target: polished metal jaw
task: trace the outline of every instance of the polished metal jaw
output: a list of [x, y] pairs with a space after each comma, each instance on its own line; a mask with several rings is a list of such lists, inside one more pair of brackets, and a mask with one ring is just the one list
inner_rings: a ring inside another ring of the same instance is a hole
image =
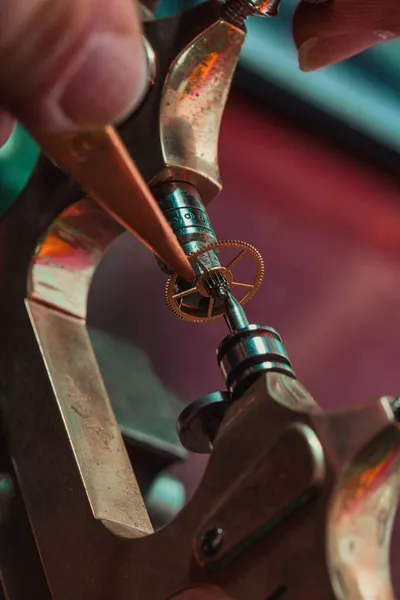
[[[219, 317], [233, 308], [242, 319], [240, 328], [231, 317], [231, 332], [221, 346], [218, 359], [229, 391], [218, 397], [224, 406], [199, 417], [208, 436], [202, 450], [212, 451], [208, 469], [192, 501], [168, 526], [154, 533], [94, 356], [86, 325], [86, 302], [92, 276], [110, 244], [123, 229], [46, 159], [41, 158], [30, 184], [0, 223], [2, 304], [0, 379], [5, 447], [4, 469], [10, 482], [5, 496], [0, 489], [4, 518], [0, 524], [0, 564], [3, 585], [10, 600], [32, 597], [42, 600], [166, 600], [171, 599], [292, 600], [300, 598], [362, 600], [392, 597], [387, 562], [389, 534], [398, 487], [399, 432], [388, 397], [348, 414], [324, 414], [296, 380], [278, 334], [271, 329], [247, 325], [236, 304], [220, 307]], [[186, 205], [165, 206], [184, 247], [208, 257], [199, 273], [201, 295], [210, 270], [221, 267], [207, 251], [217, 241], [203, 209], [221, 188], [217, 163], [218, 129], [230, 83], [245, 34], [242, 24], [245, 16], [259, 9], [275, 12], [275, 1], [258, 5], [205, 3], [177, 17], [145, 23], [145, 34], [157, 58], [154, 82], [138, 112], [119, 128], [123, 139], [161, 205], [168, 199], [164, 190], [191, 190], [191, 211], [181, 211]]]
[[342, 600], [371, 599], [377, 597], [387, 600], [394, 598], [389, 569], [390, 534], [400, 490], [400, 436], [389, 398], [382, 398], [371, 404], [348, 412], [324, 413], [297, 380], [271, 370], [259, 378], [243, 397], [234, 402], [225, 399], [225, 412], [213, 442], [209, 467], [199, 493], [215, 495], [213, 505], [203, 497], [204, 517], [198, 525], [194, 538], [194, 556], [213, 582], [219, 584], [228, 599], [244, 598], [295, 600], [304, 598]]
[[[218, 362], [229, 392], [217, 392], [201, 398], [185, 409], [179, 418], [178, 427], [181, 442], [189, 451], [211, 455], [208, 470], [197, 493], [206, 509], [193, 537], [193, 557], [207, 574], [211, 582], [220, 586], [215, 597], [228, 599], [287, 600], [314, 599], [349, 600], [394, 599], [389, 563], [391, 534], [400, 494], [400, 435], [398, 399], [385, 397], [364, 406], [347, 411], [324, 412], [307, 391], [296, 379], [280, 336], [271, 328], [250, 325], [242, 308], [233, 297], [226, 282], [214, 276], [214, 293], [224, 299], [226, 322], [231, 332], [222, 342], [217, 353]], [[193, 592], [176, 596], [183, 599], [213, 598], [211, 586], [203, 597], [200, 586]]]

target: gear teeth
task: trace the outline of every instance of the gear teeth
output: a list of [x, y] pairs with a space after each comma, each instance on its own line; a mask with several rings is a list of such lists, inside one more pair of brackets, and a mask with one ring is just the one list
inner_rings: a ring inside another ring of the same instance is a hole
[[[257, 274], [253, 289], [239, 302], [242, 306], [251, 300], [260, 287], [263, 280], [265, 271], [264, 262], [260, 253], [256, 248], [249, 243], [237, 240], [224, 240], [206, 246], [197, 252], [187, 255], [189, 262], [206, 253], [213, 250], [223, 248], [235, 248], [247, 251], [257, 264]], [[168, 277], [165, 290], [165, 297], [166, 303], [171, 312], [183, 321], [188, 321], [194, 323], [199, 323], [215, 321], [221, 318], [224, 314], [215, 315], [208, 317], [197, 317], [184, 312], [178, 306], [174, 299], [173, 301], [174, 287], [178, 277], [176, 273]]]
[[[199, 323], [204, 322], [204, 319], [197, 318], [190, 315], [187, 315], [177, 307], [176, 303], [172, 299], [172, 294], [170, 294], [169, 287], [170, 282], [176, 275], [170, 275], [167, 281], [165, 292], [165, 299], [167, 306], [173, 314], [183, 321], [189, 321], [193, 323]], [[173, 282], [172, 287], [172, 291], [174, 286], [175, 282]], [[214, 319], [219, 318], [215, 317]]]

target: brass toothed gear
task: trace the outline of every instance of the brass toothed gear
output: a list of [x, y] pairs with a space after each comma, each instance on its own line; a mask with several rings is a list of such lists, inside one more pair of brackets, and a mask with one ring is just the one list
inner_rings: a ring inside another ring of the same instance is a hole
[[[188, 283], [176, 274], [171, 274], [167, 281], [165, 295], [167, 305], [174, 314], [184, 320], [196, 323], [214, 321], [223, 316], [224, 312], [224, 304], [210, 295], [204, 282], [211, 273], [219, 272], [226, 279], [232, 292], [243, 291], [243, 298], [237, 298], [238, 302], [242, 305], [251, 300], [261, 285], [264, 274], [264, 264], [261, 254], [251, 245], [245, 242], [233, 240], [228, 241], [220, 241], [206, 246], [200, 250], [188, 255], [189, 260], [198, 276], [195, 283]], [[252, 282], [245, 283], [235, 280], [233, 270], [244, 257], [252, 259], [255, 270]], [[205, 255], [210, 255], [210, 253], [218, 254], [220, 266], [209, 267], [210, 262]], [[237, 250], [224, 267], [223, 256], [224, 250]]]

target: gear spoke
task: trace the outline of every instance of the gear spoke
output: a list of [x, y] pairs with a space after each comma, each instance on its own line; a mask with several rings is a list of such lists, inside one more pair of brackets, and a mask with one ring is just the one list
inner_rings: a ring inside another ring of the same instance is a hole
[[171, 297], [175, 300], [177, 300], [179, 299], [193, 294], [196, 293], [197, 289], [197, 287], [193, 287], [188, 290], [175, 294]]
[[244, 249], [240, 251], [239, 254], [234, 257], [226, 266], [227, 269], [231, 270], [232, 267], [247, 253], [247, 249]]
[[[171, 275], [167, 281], [166, 292], [166, 301], [168, 306], [174, 314], [184, 320], [192, 322], [202, 322], [213, 321], [223, 316], [223, 310], [211, 295], [204, 284], [204, 278], [210, 276], [214, 271], [223, 273], [230, 287], [245, 290], [244, 297], [238, 302], [242, 305], [249, 301], [260, 287], [264, 272], [264, 264], [260, 254], [252, 245], [239, 241], [220, 241], [204, 247], [200, 250], [188, 256], [189, 262], [197, 262], [203, 272], [198, 274], [195, 286], [181, 292], [175, 292], [179, 286], [184, 286], [184, 281], [176, 274]], [[245, 254], [249, 254], [256, 266], [256, 270], [253, 283], [243, 283], [239, 281], [233, 281], [231, 268], [239, 262]], [[219, 257], [220, 266], [209, 268], [204, 264], [206, 254], [217, 250], [221, 251]], [[223, 260], [223, 250], [233, 248], [237, 250], [233, 259], [225, 267]], [[198, 293], [198, 301], [194, 300], [190, 303], [180, 303], [179, 299]]]
[[243, 289], [253, 289], [255, 285], [251, 284], [250, 284], [238, 282], [233, 281], [231, 284], [232, 287], [235, 287]]
[[212, 297], [210, 297], [210, 300], [207, 313], [207, 317], [210, 319], [212, 317], [214, 305], [215, 303], [215, 299]]

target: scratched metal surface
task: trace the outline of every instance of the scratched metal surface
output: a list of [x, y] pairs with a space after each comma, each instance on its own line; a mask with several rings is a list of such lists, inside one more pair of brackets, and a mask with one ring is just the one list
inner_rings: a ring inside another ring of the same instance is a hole
[[[283, 336], [298, 376], [323, 407], [332, 409], [362, 402], [381, 394], [397, 394], [400, 390], [400, 372], [398, 366], [400, 354], [400, 188], [398, 181], [390, 180], [300, 132], [233, 99], [226, 114], [221, 143], [220, 160], [225, 190], [209, 211], [220, 239], [243, 239], [255, 245], [264, 256], [267, 265], [265, 284], [247, 309], [250, 320], [277, 328]], [[134, 343], [150, 357], [156, 373], [170, 390], [188, 401], [222, 387], [215, 361], [215, 347], [226, 332], [223, 323], [196, 325], [180, 322], [168, 312], [163, 300], [164, 279], [151, 256], [129, 237], [125, 237], [110, 251], [97, 275], [92, 290], [89, 313], [91, 322]], [[193, 458], [181, 472], [191, 492], [204, 466], [203, 459]], [[393, 561], [400, 559], [400, 527], [396, 528]], [[396, 588], [400, 594], [400, 572], [394, 568]]]

